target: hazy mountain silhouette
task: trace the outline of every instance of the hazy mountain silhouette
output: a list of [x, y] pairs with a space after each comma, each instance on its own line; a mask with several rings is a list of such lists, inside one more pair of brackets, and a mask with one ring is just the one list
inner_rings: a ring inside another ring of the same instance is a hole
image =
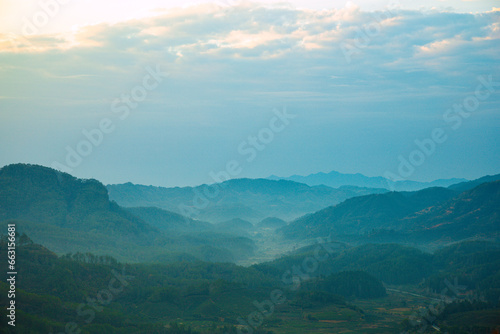
[[421, 182], [408, 180], [393, 182], [381, 176], [375, 177], [369, 177], [359, 173], [353, 174], [346, 174], [333, 171], [327, 173], [322, 172], [308, 175], [307, 176], [293, 175], [289, 177], [280, 177], [273, 175], [268, 178], [272, 180], [289, 180], [313, 186], [320, 185], [324, 185], [336, 188], [344, 186], [352, 186], [374, 188], [382, 188], [399, 191], [415, 191], [430, 187], [446, 187], [461, 182], [467, 181], [469, 180], [456, 178], [446, 179], [440, 179], [430, 182]]
[[348, 198], [367, 194], [388, 192], [384, 189], [377, 189], [350, 187], [335, 189], [325, 186], [311, 186], [291, 181], [282, 180], [276, 181], [264, 179], [236, 179], [213, 185], [203, 185], [196, 187], [170, 188], [136, 185], [129, 183], [107, 186], [111, 199], [125, 207], [153, 206], [186, 215], [196, 219], [217, 223], [223, 221], [239, 218], [255, 223], [267, 217], [275, 217], [285, 220], [290, 220], [340, 202]]

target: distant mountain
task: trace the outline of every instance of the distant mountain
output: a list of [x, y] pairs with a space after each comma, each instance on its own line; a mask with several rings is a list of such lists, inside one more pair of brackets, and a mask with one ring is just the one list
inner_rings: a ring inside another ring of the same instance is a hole
[[[0, 168], [0, 226], [5, 232], [7, 223], [16, 222], [17, 231], [27, 233], [34, 241], [43, 245], [60, 254], [72, 252], [91, 252], [97, 254], [109, 254], [121, 260], [130, 262], [143, 261], [169, 261], [194, 257], [208, 261], [235, 261], [253, 254], [255, 246], [252, 240], [239, 236], [217, 233], [206, 233], [200, 235], [204, 223], [192, 221], [179, 215], [148, 208], [125, 210], [109, 199], [106, 187], [96, 180], [82, 180], [47, 167], [23, 164], [16, 164]], [[142, 215], [145, 219], [138, 218], [132, 212]], [[149, 225], [145, 220], [152, 221]]]
[[436, 187], [424, 189], [417, 192], [394, 192], [362, 196], [349, 199], [337, 205], [326, 208], [315, 213], [303, 216], [277, 231], [288, 238], [308, 238], [330, 235], [363, 234], [375, 229], [402, 229], [400, 219], [420, 210], [447, 200], [458, 194], [454, 191], [449, 189]]
[[325, 186], [311, 186], [291, 181], [282, 180], [276, 181], [264, 179], [235, 179], [213, 185], [203, 185], [196, 187], [170, 188], [136, 185], [130, 183], [107, 186], [110, 198], [122, 206], [129, 207], [153, 206], [188, 216], [194, 219], [216, 223], [237, 218], [256, 223], [267, 217], [275, 217], [285, 220], [290, 220], [308, 213], [314, 212], [325, 207], [339, 203], [348, 198], [367, 194], [388, 192], [384, 189], [374, 189], [354, 187], [335, 189]]
[[325, 185], [330, 187], [337, 188], [344, 186], [351, 186], [373, 188], [381, 188], [398, 191], [415, 191], [430, 187], [447, 187], [456, 183], [468, 181], [469, 180], [456, 178], [448, 179], [441, 179], [430, 182], [402, 181], [393, 182], [383, 177], [369, 177], [359, 173], [353, 174], [345, 174], [334, 171], [327, 173], [319, 172], [321, 173], [311, 174], [307, 176], [293, 175], [289, 177], [278, 177], [274, 175], [271, 176], [267, 179], [276, 180], [288, 180], [306, 184], [312, 186], [321, 185]]
[[453, 190], [463, 192], [463, 191], [470, 190], [484, 183], [497, 181], [500, 180], [500, 174], [495, 174], [497, 175], [491, 175], [485, 176], [475, 180], [464, 182], [463, 182], [449, 186], [448, 188]]

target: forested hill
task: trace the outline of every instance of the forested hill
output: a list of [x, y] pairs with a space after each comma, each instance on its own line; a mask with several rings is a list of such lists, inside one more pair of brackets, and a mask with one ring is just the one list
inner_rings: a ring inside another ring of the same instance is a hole
[[94, 179], [86, 180], [78, 179], [68, 174], [56, 171], [50, 168], [34, 165], [16, 164], [0, 168], [0, 221], [11, 220], [31, 221], [40, 224], [48, 224], [63, 228], [100, 233], [106, 233], [119, 234], [130, 237], [135, 236], [142, 238], [152, 233], [157, 233], [156, 229], [122, 209], [114, 203], [109, 201], [107, 190], [104, 185]]
[[210, 231], [214, 230], [214, 225], [209, 223], [191, 219], [176, 213], [165, 210], [155, 207], [134, 207], [132, 208], [126, 208], [127, 211], [140, 218], [162, 231], [192, 232], [195, 231]]
[[429, 208], [423, 212], [417, 213], [414, 217], [410, 217], [402, 223], [415, 232], [424, 231], [430, 236], [437, 236], [441, 235], [454, 240], [458, 240], [476, 236], [488, 238], [498, 238], [500, 234], [500, 181], [495, 181], [481, 184], [471, 190], [463, 192], [457, 197], [449, 201], [437, 206]]
[[458, 193], [445, 188], [429, 188], [416, 192], [393, 192], [382, 194], [376, 194], [351, 198], [337, 205], [326, 208], [313, 214], [307, 215], [292, 222], [278, 231], [288, 238], [298, 238], [345, 234], [362, 234], [375, 229], [401, 229], [400, 219], [428, 207], [450, 199]]
[[398, 231], [405, 236], [406, 240], [430, 242], [435, 240], [454, 241], [470, 238], [498, 238], [500, 231], [500, 181], [481, 184], [473, 189], [460, 193], [446, 188], [429, 188], [413, 193], [391, 193], [365, 196], [351, 199], [337, 205], [303, 217], [292, 222], [278, 231], [286, 237], [295, 239], [299, 238], [329, 235], [339, 237], [343, 235], [364, 235], [377, 230]]
[[[211, 228], [211, 224], [192, 221], [181, 216], [156, 209], [137, 209], [129, 212], [108, 199], [107, 187], [95, 180], [82, 180], [46, 167], [23, 164], [4, 166], [0, 171], [0, 224], [5, 231], [7, 222], [15, 222], [18, 231], [27, 233], [32, 239], [59, 254], [71, 252], [91, 252], [99, 254], [108, 254], [127, 262], [146, 261], [174, 261], [178, 260], [235, 261], [250, 256], [255, 250], [254, 242], [246, 237], [220, 233], [201, 233]], [[133, 214], [138, 213], [144, 220]], [[146, 219], [154, 225], [147, 223]]]
[[470, 190], [484, 183], [492, 182], [500, 180], [500, 174], [495, 174], [497, 175], [490, 175], [482, 177], [478, 179], [466, 182], [463, 182], [452, 185], [448, 187], [448, 188], [453, 190], [462, 192], [468, 190]]

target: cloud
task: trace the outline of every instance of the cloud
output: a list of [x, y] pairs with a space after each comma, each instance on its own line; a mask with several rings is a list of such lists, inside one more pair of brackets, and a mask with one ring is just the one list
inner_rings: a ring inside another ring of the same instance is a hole
[[[1, 58], [5, 71], [6, 66], [40, 79], [47, 88], [53, 87], [49, 94], [62, 87], [75, 98], [80, 94], [113, 98], [117, 87], [133, 85], [146, 65], [159, 64], [170, 71], [177, 86], [168, 92], [163, 92], [166, 105], [178, 105], [177, 100], [198, 94], [200, 99], [213, 105], [220, 105], [224, 94], [231, 94], [233, 99], [248, 101], [267, 92], [283, 91], [285, 96], [291, 97], [290, 92], [297, 91], [296, 99], [306, 102], [321, 96], [324, 101], [403, 98], [407, 95], [428, 93], [428, 86], [452, 87], [457, 85], [466, 86], [479, 74], [498, 70], [500, 54], [500, 31], [498, 11], [475, 14], [460, 14], [434, 10], [427, 11], [391, 10], [366, 12], [355, 6], [325, 10], [296, 9], [289, 6], [265, 6], [249, 3], [226, 7], [203, 5], [168, 10], [152, 17], [111, 24], [105, 23], [81, 27], [69, 34], [31, 36], [26, 38], [10, 35], [0, 35]], [[23, 76], [17, 74], [5, 90], [18, 97]], [[330, 76], [337, 76], [343, 79], [331, 82]], [[348, 60], [344, 49], [352, 50]], [[67, 86], [60, 83], [65, 77], [68, 81]], [[31, 95], [34, 90], [23, 90]], [[447, 89], [437, 91], [447, 94]], [[473, 63], [474, 67], [463, 66]]]

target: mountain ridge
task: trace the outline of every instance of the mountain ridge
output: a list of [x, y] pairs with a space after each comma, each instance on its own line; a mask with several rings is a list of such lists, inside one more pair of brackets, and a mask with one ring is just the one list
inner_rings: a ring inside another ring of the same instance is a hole
[[292, 181], [284, 180], [252, 179], [245, 178], [229, 180], [219, 184], [205, 185], [194, 187], [179, 187], [171, 188], [137, 185], [131, 183], [108, 185], [107, 188], [111, 199], [125, 207], [155, 206], [170, 211], [188, 216], [192, 212], [191, 218], [216, 223], [230, 220], [236, 218], [247, 220], [255, 224], [267, 217], [275, 217], [285, 220], [290, 220], [340, 202], [348, 198], [366, 194], [388, 192], [384, 189], [378, 189], [354, 187], [348, 187], [336, 189], [326, 186], [312, 186]]
[[462, 191], [470, 190], [474, 188], [483, 183], [496, 181], [500, 180], [500, 174], [496, 174], [494, 175], [487, 175], [477, 179], [469, 181], [459, 183], [449, 186], [448, 188], [453, 190]]
[[478, 238], [500, 238], [500, 215], [498, 203], [500, 203], [500, 180], [481, 184], [470, 190], [459, 192], [446, 188], [429, 188], [412, 193], [406, 192], [396, 192], [368, 195], [349, 199], [341, 203], [302, 217], [279, 229], [277, 232], [290, 239], [311, 238], [327, 235], [342, 238], [348, 235], [361, 237], [365, 235], [366, 243], [369, 234], [377, 231], [389, 233], [395, 238], [405, 238], [423, 243], [430, 243], [436, 241], [457, 241]]
[[363, 234], [375, 229], [390, 229], [399, 230], [399, 220], [415, 212], [426, 208], [437, 203], [445, 201], [458, 194], [454, 191], [449, 189], [436, 187], [424, 189], [417, 192], [392, 192], [355, 197], [338, 204], [294, 220], [277, 231], [289, 238], [295, 238], [299, 236], [315, 237], [333, 234]]
[[301, 175], [292, 175], [288, 177], [279, 177], [275, 175], [268, 176], [268, 179], [275, 180], [288, 180], [306, 184], [312, 186], [320, 185], [322, 184], [330, 187], [337, 188], [344, 186], [354, 186], [372, 188], [384, 188], [389, 190], [402, 191], [415, 191], [430, 187], [437, 187], [435, 186], [445, 187], [462, 182], [466, 182], [470, 180], [462, 178], [439, 179], [429, 182], [423, 182], [407, 180], [395, 182], [381, 176], [372, 177], [366, 176], [360, 173], [341, 173], [336, 171], [332, 171], [327, 173], [321, 172], [310, 174], [305, 176]]

